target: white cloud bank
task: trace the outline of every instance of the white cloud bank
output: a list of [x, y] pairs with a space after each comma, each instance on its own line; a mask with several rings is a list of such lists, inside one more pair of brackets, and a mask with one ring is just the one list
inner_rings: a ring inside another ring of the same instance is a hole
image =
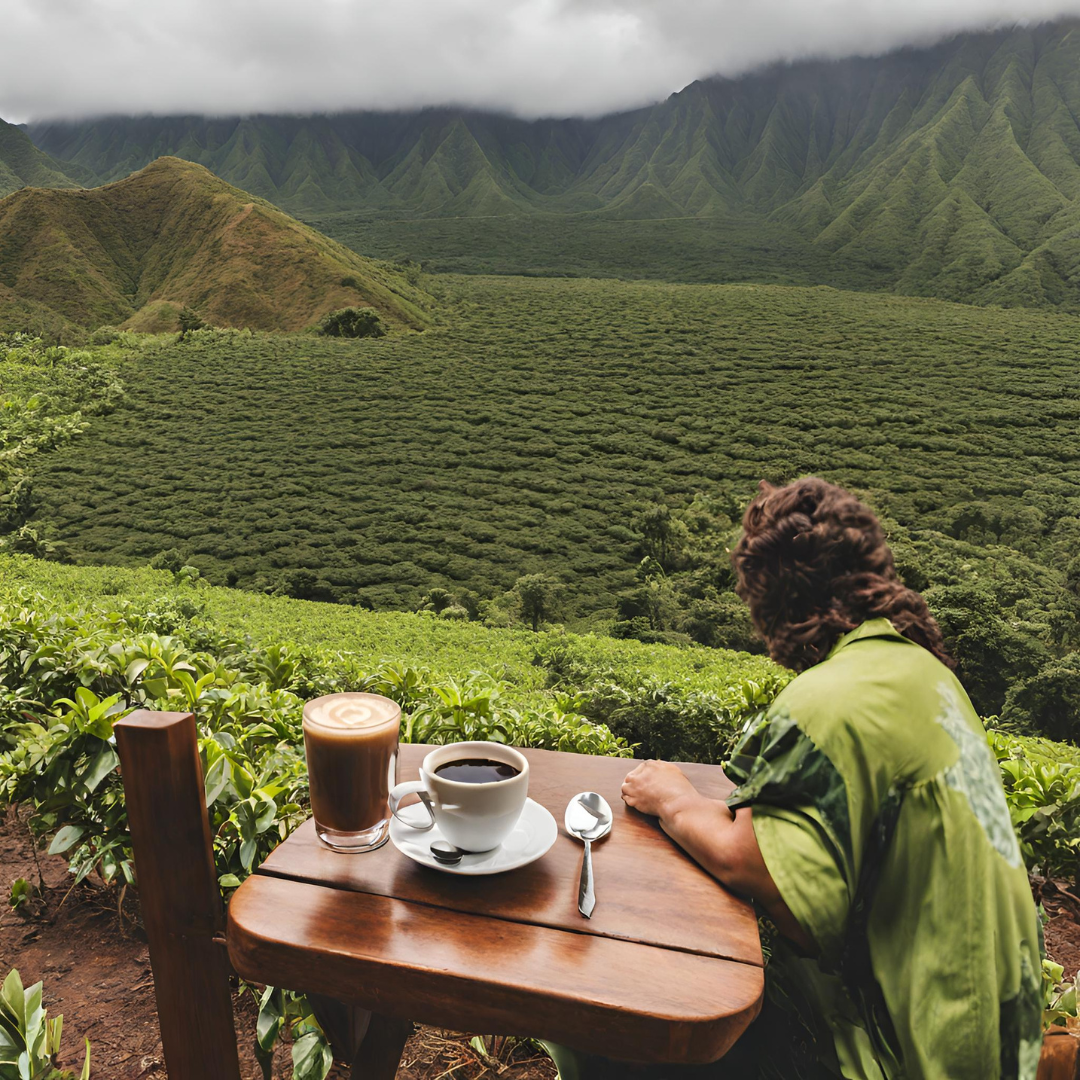
[[927, 43], [958, 31], [1080, 15], [1080, 0], [591, 0], [0, 0], [0, 116], [16, 120], [108, 114], [298, 112], [453, 104], [531, 115], [595, 115], [659, 100], [697, 78], [713, 74], [734, 75], [775, 59], [881, 53], [899, 45]]

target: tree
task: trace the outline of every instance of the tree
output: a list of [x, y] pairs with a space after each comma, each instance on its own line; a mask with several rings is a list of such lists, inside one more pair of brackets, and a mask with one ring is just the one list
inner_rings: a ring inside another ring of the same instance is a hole
[[334, 596], [332, 590], [328, 584], [317, 576], [312, 570], [305, 568], [295, 568], [282, 572], [275, 591], [293, 598], [312, 600], [333, 600]]
[[671, 584], [658, 559], [647, 556], [639, 563], [636, 572], [638, 586], [619, 595], [617, 602], [617, 616], [619, 620], [629, 622], [639, 620], [650, 631], [666, 631], [679, 611]]
[[378, 314], [374, 309], [348, 307], [327, 314], [320, 323], [320, 333], [326, 336], [350, 338], [379, 337], [386, 333]]
[[192, 307], [186, 306], [181, 311], [179, 315], [180, 340], [184, 339], [188, 333], [204, 329], [208, 326], [198, 313]]
[[713, 591], [708, 596], [687, 600], [685, 609], [674, 624], [676, 628], [697, 642], [715, 648], [721, 648], [754, 653], [761, 653], [765, 651], [764, 643], [754, 628], [747, 606], [734, 593], [727, 591]]
[[941, 628], [947, 650], [957, 662], [957, 673], [977, 710], [983, 717], [1000, 714], [1011, 684], [1032, 677], [1051, 657], [1045, 643], [1016, 620], [1004, 617], [1000, 594], [979, 583], [943, 586], [933, 586], [926, 591], [926, 600]]
[[513, 591], [517, 598], [520, 617], [529, 624], [534, 632], [538, 631], [541, 624], [552, 619], [557, 608], [557, 596], [560, 589], [559, 583], [544, 574], [531, 574], [519, 578], [515, 583]]
[[1046, 736], [1055, 740], [1076, 742], [1080, 735], [1080, 655], [1074, 652], [1046, 663], [1034, 676], [1012, 686], [1007, 693], [1001, 717], [1002, 722], [1012, 729]]
[[670, 572], [674, 568], [683, 554], [687, 535], [686, 525], [673, 515], [669, 506], [662, 504], [654, 504], [646, 509], [638, 518], [636, 524], [642, 535], [641, 549], [645, 556], [656, 560], [665, 572]]

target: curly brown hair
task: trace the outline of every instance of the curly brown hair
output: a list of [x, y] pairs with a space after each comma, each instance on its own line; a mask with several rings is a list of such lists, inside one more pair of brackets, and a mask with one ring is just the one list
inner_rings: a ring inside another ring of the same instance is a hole
[[779, 488], [764, 481], [744, 514], [742, 535], [731, 557], [737, 576], [736, 592], [748, 605], [754, 623], [775, 662], [799, 672], [821, 662], [841, 635], [872, 618], [887, 617], [898, 632], [930, 651], [950, 668], [955, 665], [945, 649], [941, 632], [921, 596], [901, 583], [881, 525], [874, 513], [846, 490], [816, 477], [806, 477]]

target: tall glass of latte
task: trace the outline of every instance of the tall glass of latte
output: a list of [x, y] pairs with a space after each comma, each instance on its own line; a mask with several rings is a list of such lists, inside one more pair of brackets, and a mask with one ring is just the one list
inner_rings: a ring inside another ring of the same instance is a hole
[[311, 805], [318, 837], [331, 848], [344, 852], [364, 852], [380, 847], [389, 837], [388, 793], [397, 781], [397, 770], [400, 706], [383, 696], [365, 693], [343, 693], [324, 696], [305, 703], [303, 714], [303, 728], [308, 769]]

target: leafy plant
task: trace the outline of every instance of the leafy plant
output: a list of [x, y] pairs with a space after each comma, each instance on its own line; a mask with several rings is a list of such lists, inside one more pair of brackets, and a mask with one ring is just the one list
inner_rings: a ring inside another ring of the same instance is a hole
[[1043, 1017], [1043, 1029], [1047, 1030], [1053, 1026], [1065, 1026], [1078, 1015], [1078, 994], [1080, 994], [1080, 974], [1070, 983], [1063, 982], [1064, 970], [1063, 966], [1045, 958], [1042, 965], [1042, 980], [1044, 1004]]
[[[287, 643], [260, 648], [246, 641], [243, 646], [204, 626], [191, 626], [185, 614], [162, 602], [155, 611], [124, 609], [104, 614], [72, 611], [50, 615], [43, 600], [25, 596], [26, 604], [0, 605], [0, 680], [19, 688], [0, 700], [0, 803], [27, 803], [34, 834], [51, 840], [49, 852], [68, 857], [74, 885], [93, 872], [105, 883], [137, 884], [112, 732], [115, 721], [133, 707], [189, 709], [196, 716], [218, 884], [226, 898], [307, 815], [308, 793], [301, 727], [303, 698], [345, 687], [375, 689], [403, 704], [403, 738], [442, 741], [479, 738], [626, 754], [626, 746], [580, 716], [570, 717], [561, 706], [526, 713], [497, 709], [498, 687], [489, 677], [474, 673], [462, 681], [433, 682], [422, 670], [387, 666], [366, 676], [350, 670], [340, 653], [317, 658]], [[266, 1065], [274, 1040], [287, 1025], [291, 1035], [295, 1080], [322, 1080], [331, 1065], [330, 1049], [303, 996], [271, 987], [263, 996], [260, 1012], [260, 1059]], [[11, 902], [25, 903], [26, 892], [16, 883]], [[216, 647], [217, 655], [195, 645]]]
[[24, 878], [20, 878], [14, 880], [11, 886], [9, 894], [9, 907], [17, 911], [23, 904], [28, 906], [34, 895], [34, 887]]
[[271, 1080], [273, 1049], [284, 1030], [288, 1030], [292, 1037], [293, 1080], [324, 1080], [333, 1063], [330, 1045], [317, 1020], [306, 997], [270, 986], [265, 988], [261, 997], [256, 1032], [255, 1053], [263, 1072], [264, 1080]]
[[[62, 1015], [50, 1020], [42, 1003], [43, 984], [39, 982], [24, 989], [18, 970], [11, 969], [0, 988], [0, 1080], [64, 1080], [70, 1073], [61, 1074], [56, 1069], [62, 1034]], [[79, 1080], [88, 1080], [90, 1073], [90, 1042], [86, 1040], [85, 1055]]]
[[1080, 766], [1040, 758], [1029, 741], [992, 731], [987, 735], [1000, 767], [1011, 817], [1029, 870], [1037, 867], [1044, 875], [1077, 877], [1080, 870]]

